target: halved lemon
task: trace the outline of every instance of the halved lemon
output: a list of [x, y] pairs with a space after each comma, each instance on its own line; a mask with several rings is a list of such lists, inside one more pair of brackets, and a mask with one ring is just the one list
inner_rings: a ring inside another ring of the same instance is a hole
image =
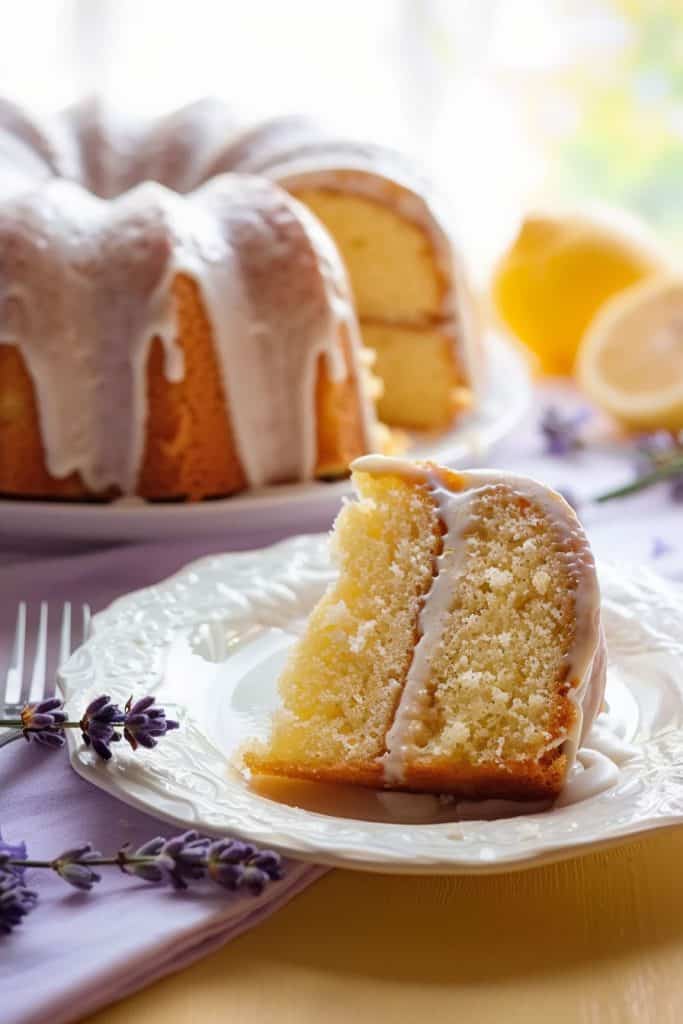
[[590, 399], [629, 428], [683, 430], [683, 278], [668, 277], [651, 280], [634, 286], [607, 302], [589, 325], [578, 354], [577, 369], [579, 382]]
[[580, 342], [586, 328], [602, 304], [615, 294], [650, 276], [667, 272], [668, 259], [644, 224], [624, 211], [598, 207], [585, 210], [537, 212], [526, 217], [516, 238], [496, 268], [492, 283], [493, 304], [501, 320], [536, 357], [541, 370], [546, 373], [565, 375], [572, 372]]

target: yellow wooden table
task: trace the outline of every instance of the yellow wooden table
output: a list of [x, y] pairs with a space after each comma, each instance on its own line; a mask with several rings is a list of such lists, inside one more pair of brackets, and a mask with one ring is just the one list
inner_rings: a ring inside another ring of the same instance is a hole
[[415, 878], [333, 871], [263, 924], [197, 964], [92, 1017], [88, 1024], [255, 1024], [276, 1020], [281, 1024], [363, 1024], [400, 1021], [475, 1024], [683, 1024], [683, 828], [603, 853], [521, 873], [475, 878]]

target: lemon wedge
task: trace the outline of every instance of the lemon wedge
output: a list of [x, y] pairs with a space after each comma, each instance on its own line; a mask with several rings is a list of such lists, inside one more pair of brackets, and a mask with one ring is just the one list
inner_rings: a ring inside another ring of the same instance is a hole
[[505, 326], [535, 355], [543, 373], [564, 375], [571, 374], [581, 339], [589, 323], [603, 303], [617, 293], [649, 276], [668, 271], [668, 261], [652, 235], [639, 220], [621, 211], [600, 207], [590, 211], [534, 213], [527, 216], [512, 244], [499, 263], [492, 280], [491, 296], [496, 313]]
[[589, 398], [629, 428], [683, 430], [683, 278], [667, 277], [644, 282], [629, 289], [606, 303], [589, 326], [581, 345], [577, 362], [578, 380]]

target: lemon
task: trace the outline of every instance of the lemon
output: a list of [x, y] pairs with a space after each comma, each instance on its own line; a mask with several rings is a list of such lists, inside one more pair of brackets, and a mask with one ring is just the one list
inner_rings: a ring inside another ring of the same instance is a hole
[[515, 239], [496, 269], [492, 284], [492, 300], [498, 316], [537, 358], [542, 372], [563, 375], [571, 373], [582, 336], [597, 311], [611, 296], [655, 273], [661, 273], [668, 265], [666, 257], [640, 222], [621, 212], [603, 208], [594, 212], [539, 213], [528, 216]]
[[669, 277], [649, 280], [634, 286], [609, 301], [596, 316], [585, 335], [580, 348], [577, 363], [578, 380], [589, 398], [628, 427], [639, 429], [667, 429], [677, 431], [683, 429], [683, 278]]

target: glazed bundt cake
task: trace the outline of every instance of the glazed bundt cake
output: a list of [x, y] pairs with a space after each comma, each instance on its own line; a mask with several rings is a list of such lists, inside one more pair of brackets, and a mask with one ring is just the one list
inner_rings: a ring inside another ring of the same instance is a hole
[[398, 158], [381, 149], [328, 141], [304, 119], [285, 119], [240, 132], [223, 104], [204, 101], [150, 124], [117, 122], [97, 104], [82, 104], [43, 122], [8, 103], [0, 104], [0, 493], [21, 496], [80, 498], [136, 494], [149, 498], [198, 498], [228, 494], [247, 487], [343, 474], [354, 457], [383, 447], [374, 402], [384, 423], [420, 427], [444, 426], [470, 404], [476, 348], [467, 287], [442, 224]]
[[353, 479], [360, 499], [347, 504], [338, 516], [331, 543], [340, 574], [313, 612], [279, 682], [282, 706], [275, 714], [268, 742], [252, 745], [242, 756], [252, 773], [482, 798], [540, 799], [556, 796], [562, 787], [580, 741], [601, 705], [605, 678], [604, 644], [599, 617], [599, 594], [593, 560], [586, 538], [572, 510], [558, 494], [527, 478], [490, 471], [453, 472], [435, 465], [369, 455], [353, 464]]
[[458, 412], [470, 408], [479, 355], [476, 341], [475, 306], [468, 291], [466, 272], [429, 184], [420, 178], [408, 160], [393, 152], [379, 147], [328, 139], [318, 127], [301, 118], [291, 118], [267, 123], [242, 135], [214, 160], [212, 172], [238, 167], [244, 171], [267, 175], [288, 190], [316, 214], [334, 238], [349, 274], [364, 342], [376, 354], [375, 372], [384, 385], [377, 410], [384, 423], [411, 428], [432, 429], [447, 426]]

